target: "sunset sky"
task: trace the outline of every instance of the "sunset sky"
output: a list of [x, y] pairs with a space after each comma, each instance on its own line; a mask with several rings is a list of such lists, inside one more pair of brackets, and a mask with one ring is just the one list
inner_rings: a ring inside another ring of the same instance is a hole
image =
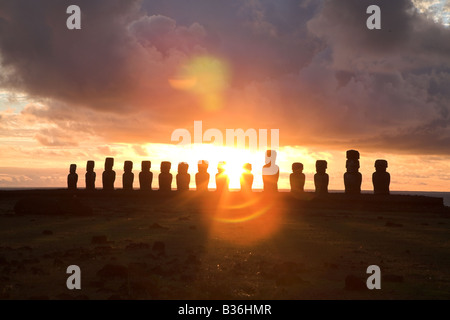
[[[292, 162], [303, 162], [307, 179], [305, 189], [314, 189], [315, 160], [327, 160], [331, 189], [342, 190], [346, 149], [360, 150], [364, 190], [372, 190], [371, 177], [376, 159], [388, 159], [392, 191], [450, 191], [450, 2], [435, 0], [238, 0], [70, 0], [0, 0], [0, 188], [21, 187], [65, 187], [70, 163], [78, 164], [79, 186], [83, 188], [86, 160], [95, 160], [98, 187], [105, 157], [115, 157], [116, 186], [120, 188], [124, 160], [133, 160], [136, 177], [142, 160], [152, 160], [152, 173], [158, 175], [160, 161], [171, 161], [174, 176], [178, 162], [189, 162], [191, 175], [195, 174], [197, 160], [209, 160], [211, 176], [215, 175], [218, 161], [225, 160], [233, 167], [232, 186], [238, 186], [238, 170], [246, 161], [253, 164], [256, 188], [262, 187], [261, 168], [264, 163], [264, 151], [255, 152], [208, 145], [181, 147], [171, 140], [172, 131], [184, 127], [193, 133], [194, 121], [202, 121], [204, 130], [215, 128], [224, 133], [226, 129], [279, 129], [280, 143], [278, 162], [281, 169], [279, 188], [288, 188]], [[79, 5], [82, 13], [82, 30], [68, 30], [66, 8], [71, 4]], [[366, 8], [374, 3], [381, 7], [382, 30], [368, 30]]]

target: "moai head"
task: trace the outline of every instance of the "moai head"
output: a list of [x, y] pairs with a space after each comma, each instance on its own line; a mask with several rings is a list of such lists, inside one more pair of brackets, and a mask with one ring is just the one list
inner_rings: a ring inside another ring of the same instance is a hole
[[125, 161], [124, 164], [124, 171], [127, 172], [132, 172], [133, 166], [133, 162], [131, 161]]
[[246, 163], [243, 167], [246, 172], [251, 172], [252, 170], [252, 164], [248, 163]]
[[275, 150], [267, 150], [265, 156], [265, 164], [267, 164], [272, 163], [270, 164], [275, 165], [276, 161], [277, 153]]
[[348, 150], [346, 153], [347, 159], [350, 160], [359, 160], [360, 158], [360, 153], [358, 151], [354, 150]]
[[161, 166], [160, 167], [161, 173], [170, 173], [171, 166], [171, 162], [163, 161], [165, 162], [161, 162]]
[[359, 160], [355, 160], [352, 159], [348, 160], [347, 159], [346, 164], [347, 172], [351, 173], [355, 173], [358, 172], [360, 167]]
[[71, 174], [75, 174], [76, 172], [77, 165], [75, 164], [71, 164], [70, 167], [70, 172]]
[[185, 162], [181, 162], [180, 164], [179, 162], [178, 169], [178, 173], [181, 174], [187, 174], [189, 166], [189, 164]]
[[204, 173], [206, 173], [209, 166], [209, 165], [208, 161], [204, 160], [200, 160], [198, 164], [198, 171]]
[[304, 167], [302, 163], [293, 163], [292, 166], [292, 170], [294, 173], [297, 172], [302, 173], [304, 168]]
[[141, 166], [141, 171], [146, 172], [150, 171], [151, 167], [151, 161], [142, 161]]
[[95, 163], [94, 161], [88, 161], [86, 166], [86, 170], [87, 172], [91, 172], [94, 171]]
[[317, 160], [316, 163], [316, 172], [319, 174], [325, 174], [327, 167], [327, 161], [323, 160]]
[[225, 172], [225, 170], [226, 162], [224, 161], [222, 161], [218, 163], [218, 168], [217, 168], [219, 173], [221, 173]]
[[106, 158], [105, 161], [105, 171], [112, 171], [114, 164], [114, 158]]
[[377, 172], [386, 172], [386, 170], [388, 166], [388, 162], [385, 160], [376, 160], [375, 163], [375, 167]]

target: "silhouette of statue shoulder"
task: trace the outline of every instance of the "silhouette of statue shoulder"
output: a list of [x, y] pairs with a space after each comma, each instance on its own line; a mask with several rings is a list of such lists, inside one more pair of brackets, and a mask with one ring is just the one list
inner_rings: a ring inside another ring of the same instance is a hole
[[375, 162], [375, 166], [376, 170], [373, 174], [372, 176], [372, 180], [374, 188], [374, 194], [387, 195], [391, 194], [390, 193], [390, 175], [386, 170], [388, 166], [388, 162], [385, 160], [376, 160]]
[[252, 169], [252, 164], [248, 163], [246, 163], [243, 168], [244, 168], [244, 171], [241, 176], [240, 181], [241, 191], [246, 192], [251, 192], [254, 178], [253, 174], [251, 173]]
[[189, 173], [188, 174], [189, 164], [185, 162], [182, 162], [178, 164], [178, 172], [176, 177], [177, 189], [179, 191], [188, 191], [191, 177]]
[[67, 178], [68, 189], [71, 190], [77, 190], [78, 174], [77, 175], [76, 170], [77, 166], [75, 164], [71, 164], [70, 167], [70, 172]]
[[134, 174], [132, 171], [133, 167], [133, 162], [131, 161], [125, 161], [124, 166], [124, 173], [122, 177], [123, 185], [123, 190], [129, 191], [133, 190]]
[[326, 172], [327, 166], [327, 161], [323, 160], [317, 160], [316, 163], [316, 173], [314, 176], [315, 192], [318, 194], [328, 194], [329, 176]]
[[94, 172], [95, 162], [91, 160], [87, 162], [86, 169], [85, 179], [86, 185], [86, 190], [95, 190], [96, 173]]
[[305, 175], [303, 172], [304, 167], [302, 163], [293, 163], [292, 165], [292, 169], [293, 173], [291, 174], [290, 175], [290, 180], [291, 192], [304, 192], [305, 179]]
[[215, 176], [216, 184], [216, 191], [219, 192], [229, 191], [229, 179], [225, 171], [226, 162], [220, 162], [218, 166], [218, 172]]
[[345, 193], [350, 194], [361, 194], [362, 175], [359, 171], [360, 165], [359, 158], [360, 160], [360, 155], [358, 151], [354, 150], [348, 150], [347, 153], [346, 169], [348, 169], [344, 175]]
[[276, 164], [276, 160], [277, 154], [275, 150], [267, 150], [265, 157], [265, 164], [263, 167], [263, 177], [264, 191], [270, 192], [274, 192], [278, 191], [278, 185], [277, 185], [279, 177], [279, 168]]
[[139, 174], [139, 178], [140, 190], [147, 191], [151, 191], [152, 189], [153, 173], [150, 171], [151, 167], [151, 161], [142, 161], [141, 164], [141, 171]]
[[106, 158], [105, 163], [105, 169], [102, 175], [103, 190], [110, 191], [114, 190], [114, 183], [116, 178], [116, 174], [113, 170], [114, 162], [114, 158]]
[[170, 192], [171, 190], [171, 186], [173, 177], [171, 173], [170, 172], [171, 166], [171, 162], [164, 161], [163, 163], [162, 161], [160, 168], [161, 172], [159, 175], [159, 190], [165, 192]]
[[209, 164], [206, 160], [200, 160], [198, 164], [198, 172], [195, 176], [195, 180], [197, 191], [208, 191], [208, 187], [210, 179], [210, 175], [207, 171]]

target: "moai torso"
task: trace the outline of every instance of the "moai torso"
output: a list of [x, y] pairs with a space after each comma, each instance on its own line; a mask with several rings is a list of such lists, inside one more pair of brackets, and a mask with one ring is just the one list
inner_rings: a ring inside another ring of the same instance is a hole
[[241, 176], [240, 181], [241, 191], [247, 192], [251, 192], [254, 178], [253, 174], [251, 173], [252, 169], [252, 165], [249, 163], [248, 163], [244, 165], [244, 171]]
[[225, 164], [224, 162], [220, 162], [218, 168], [218, 172], [215, 176], [216, 186], [216, 190], [217, 192], [221, 192], [228, 191], [229, 189], [229, 179], [226, 173], [225, 172]]
[[372, 180], [374, 188], [374, 194], [387, 195], [391, 194], [390, 193], [389, 187], [390, 185], [390, 175], [386, 170], [388, 166], [388, 164], [386, 160], [376, 160], [375, 164], [376, 172], [374, 172], [372, 176]]
[[94, 172], [95, 162], [93, 161], [89, 161], [87, 162], [85, 178], [86, 186], [86, 190], [95, 190], [96, 173]]
[[71, 190], [77, 190], [78, 175], [76, 174], [76, 170], [77, 166], [75, 164], [71, 164], [73, 165], [70, 165], [70, 172], [67, 179], [68, 189]]
[[305, 178], [305, 176], [302, 171], [303, 171], [303, 164], [301, 163], [295, 163], [292, 165], [292, 169], [293, 173], [290, 176], [290, 180], [291, 192], [304, 192]]
[[129, 191], [133, 190], [134, 174], [132, 171], [133, 167], [133, 162], [131, 161], [125, 161], [124, 166], [124, 173], [122, 177], [123, 190]]
[[358, 151], [353, 150], [349, 150], [347, 153], [347, 158], [346, 165], [347, 171], [344, 175], [345, 193], [350, 194], [361, 194], [362, 174], [358, 171], [360, 166], [359, 161], [360, 156]]
[[151, 168], [151, 162], [149, 161], [142, 161], [141, 166], [141, 171], [139, 175], [140, 190], [146, 191], [150, 191], [152, 190], [152, 186], [153, 174], [150, 170]]
[[113, 172], [114, 159], [112, 158], [106, 158], [105, 163], [105, 170], [102, 175], [103, 190], [110, 191], [114, 190], [114, 184], [116, 176], [116, 174], [114, 170]]
[[189, 173], [188, 172], [189, 164], [183, 162], [178, 164], [178, 173], [176, 177], [177, 190], [180, 191], [188, 191], [189, 189], [190, 180], [191, 178]]
[[159, 190], [165, 192], [170, 192], [171, 190], [171, 186], [173, 177], [171, 173], [170, 174], [171, 164], [170, 162], [162, 162], [160, 167], [161, 171], [158, 178], [159, 182]]
[[317, 172], [314, 176], [315, 192], [318, 194], [324, 194], [328, 193], [329, 176], [326, 172], [327, 166], [327, 162], [324, 160], [320, 160], [316, 161], [316, 172]]
[[276, 151], [272, 150], [267, 150], [265, 158], [265, 163], [266, 163], [263, 167], [263, 177], [264, 191], [269, 192], [278, 192], [278, 185], [277, 185], [279, 177], [279, 168], [276, 164], [276, 155], [277, 157]]
[[199, 162], [198, 167], [198, 172], [195, 176], [195, 179], [197, 191], [208, 191], [208, 188], [210, 177], [209, 173], [207, 171], [209, 165], [207, 161], [203, 160]]

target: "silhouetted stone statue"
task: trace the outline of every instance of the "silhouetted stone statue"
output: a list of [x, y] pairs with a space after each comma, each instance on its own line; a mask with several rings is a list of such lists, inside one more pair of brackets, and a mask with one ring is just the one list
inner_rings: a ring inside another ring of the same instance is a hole
[[290, 180], [291, 192], [304, 192], [305, 178], [305, 174], [303, 174], [303, 168], [304, 168], [302, 163], [293, 163], [292, 165], [292, 169], [293, 173], [290, 176]]
[[254, 178], [253, 174], [251, 173], [252, 169], [252, 164], [248, 163], [246, 163], [243, 168], [244, 168], [244, 171], [241, 176], [240, 181], [241, 191], [246, 192], [251, 192]]
[[140, 190], [146, 191], [150, 191], [152, 190], [152, 186], [153, 174], [150, 170], [151, 168], [151, 161], [142, 161], [141, 166], [141, 171], [139, 175]]
[[221, 161], [218, 165], [218, 172], [215, 176], [216, 184], [216, 191], [220, 193], [229, 191], [229, 178], [225, 171], [225, 167], [226, 163]]
[[105, 170], [102, 175], [103, 190], [109, 191], [113, 191], [114, 189], [114, 183], [116, 178], [116, 174], [113, 170], [114, 162], [114, 158], [106, 158], [105, 163]]
[[134, 174], [132, 171], [133, 167], [133, 162], [131, 161], [125, 161], [124, 166], [124, 173], [122, 177], [123, 190], [129, 191], [133, 190]]
[[315, 192], [318, 194], [324, 194], [328, 193], [329, 176], [326, 172], [327, 166], [327, 161], [323, 160], [317, 160], [316, 163], [316, 172], [317, 172], [314, 176]]
[[269, 192], [278, 192], [278, 187], [277, 185], [279, 177], [279, 168], [276, 164], [276, 158], [277, 154], [275, 150], [267, 150], [265, 158], [265, 164], [262, 171], [263, 177], [264, 191]]
[[189, 165], [188, 163], [182, 162], [178, 164], [178, 172], [176, 176], [176, 180], [177, 188], [178, 191], [188, 191], [191, 177], [189, 173], [188, 174]]
[[196, 173], [195, 178], [196, 185], [197, 191], [208, 191], [208, 188], [210, 177], [209, 173], [207, 171], [209, 164], [206, 160], [200, 160], [198, 164], [198, 173]]
[[361, 192], [362, 175], [359, 171], [360, 165], [359, 161], [360, 155], [358, 151], [354, 150], [348, 150], [347, 153], [347, 158], [346, 165], [347, 171], [344, 175], [345, 193], [350, 194], [360, 194]]
[[171, 163], [166, 161], [165, 161], [163, 162], [162, 162], [160, 167], [161, 171], [158, 178], [159, 182], [159, 190], [165, 192], [170, 192], [171, 190], [171, 186], [173, 178], [172, 174], [170, 172], [171, 167]]
[[96, 173], [94, 172], [95, 162], [93, 161], [88, 161], [86, 167], [85, 181], [86, 183], [86, 190], [95, 190]]
[[386, 170], [388, 166], [388, 162], [385, 160], [376, 160], [375, 163], [376, 172], [374, 172], [372, 176], [372, 180], [374, 188], [374, 194], [389, 195], [390, 193], [389, 187], [390, 185], [390, 175]]
[[77, 168], [76, 164], [71, 164], [70, 167], [70, 172], [67, 179], [68, 189], [71, 190], [77, 190], [78, 175], [76, 172], [76, 168]]

